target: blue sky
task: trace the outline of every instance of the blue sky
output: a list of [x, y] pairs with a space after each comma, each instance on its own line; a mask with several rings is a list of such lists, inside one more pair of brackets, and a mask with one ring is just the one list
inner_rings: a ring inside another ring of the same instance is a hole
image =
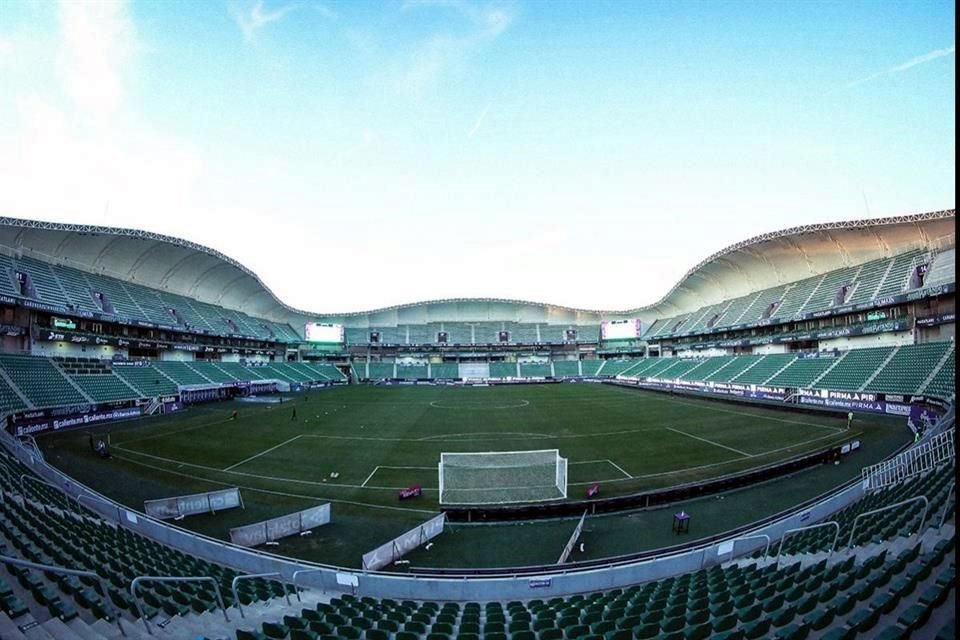
[[259, 0], [193, 2], [0, 2], [0, 215], [141, 228], [185, 238], [218, 249], [254, 269], [285, 302], [320, 312], [357, 310], [425, 299], [482, 296], [528, 299], [587, 308], [621, 309], [656, 301], [692, 266], [717, 250], [756, 234], [816, 222], [920, 212], [955, 207], [955, 10], [953, 2], [581, 2], [445, 0], [362, 2]]

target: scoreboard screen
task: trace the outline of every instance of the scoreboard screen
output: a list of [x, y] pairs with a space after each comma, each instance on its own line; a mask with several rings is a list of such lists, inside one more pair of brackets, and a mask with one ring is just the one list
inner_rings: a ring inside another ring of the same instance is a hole
[[344, 327], [340, 324], [335, 324], [308, 322], [305, 326], [305, 338], [307, 342], [329, 344], [343, 344], [344, 340]]
[[601, 340], [618, 340], [635, 339], [641, 337], [641, 320], [637, 318], [623, 319], [602, 321], [601, 326]]

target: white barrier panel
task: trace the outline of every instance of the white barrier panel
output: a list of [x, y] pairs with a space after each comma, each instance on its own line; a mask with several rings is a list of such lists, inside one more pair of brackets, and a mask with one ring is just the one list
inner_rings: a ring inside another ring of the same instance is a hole
[[585, 521], [587, 510], [585, 510], [573, 532], [566, 545], [560, 557], [557, 562], [558, 565], [567, 562], [577, 540], [580, 537]]
[[252, 547], [285, 537], [298, 534], [303, 531], [330, 523], [330, 504], [326, 503], [318, 506], [269, 520], [231, 529], [230, 534], [231, 542], [243, 546]]
[[418, 547], [442, 533], [445, 522], [446, 514], [442, 513], [417, 527], [408, 531], [387, 543], [367, 553], [362, 556], [362, 565], [365, 570], [377, 570], [394, 562], [410, 551]]
[[160, 519], [168, 519], [201, 513], [210, 513], [244, 506], [238, 487], [223, 490], [145, 501], [144, 510], [147, 515]]

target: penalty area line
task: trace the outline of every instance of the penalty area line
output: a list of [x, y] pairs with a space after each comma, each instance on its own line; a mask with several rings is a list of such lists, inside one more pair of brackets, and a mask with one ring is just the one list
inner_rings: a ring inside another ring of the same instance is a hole
[[378, 464], [371, 472], [362, 483], [360, 486], [362, 488], [366, 486], [367, 484], [381, 467]]
[[611, 460], [607, 459], [606, 461], [615, 468], [622, 473], [623, 473], [626, 478], [633, 478], [633, 476], [627, 472], [621, 467]]
[[223, 471], [229, 471], [244, 464], [269, 453], [301, 437], [302, 437], [302, 434], [290, 438], [287, 440], [236, 463], [221, 470]]
[[667, 430], [704, 442], [708, 444], [728, 450], [749, 458], [755, 456], [738, 449], [709, 440], [674, 428], [666, 427]]

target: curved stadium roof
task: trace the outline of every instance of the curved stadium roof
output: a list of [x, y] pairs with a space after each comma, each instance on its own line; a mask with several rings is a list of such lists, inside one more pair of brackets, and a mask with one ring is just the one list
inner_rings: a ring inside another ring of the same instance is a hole
[[[676, 315], [726, 299], [914, 248], [940, 249], [955, 246], [955, 209], [908, 215], [818, 224], [795, 227], [750, 238], [715, 253], [690, 269], [658, 302], [625, 310], [600, 310], [578, 309], [529, 301], [489, 299], [463, 299], [426, 301], [366, 311], [335, 313], [296, 309], [282, 302], [253, 271], [220, 252], [186, 240], [140, 230], [98, 226], [55, 223], [0, 217], [0, 245], [8, 251], [118, 278], [238, 310], [254, 316], [298, 326], [306, 320], [322, 319], [360, 326], [385, 323], [453, 319], [595, 322], [604, 317], [635, 315], [647, 320]], [[484, 317], [463, 318], [476, 313]]]

